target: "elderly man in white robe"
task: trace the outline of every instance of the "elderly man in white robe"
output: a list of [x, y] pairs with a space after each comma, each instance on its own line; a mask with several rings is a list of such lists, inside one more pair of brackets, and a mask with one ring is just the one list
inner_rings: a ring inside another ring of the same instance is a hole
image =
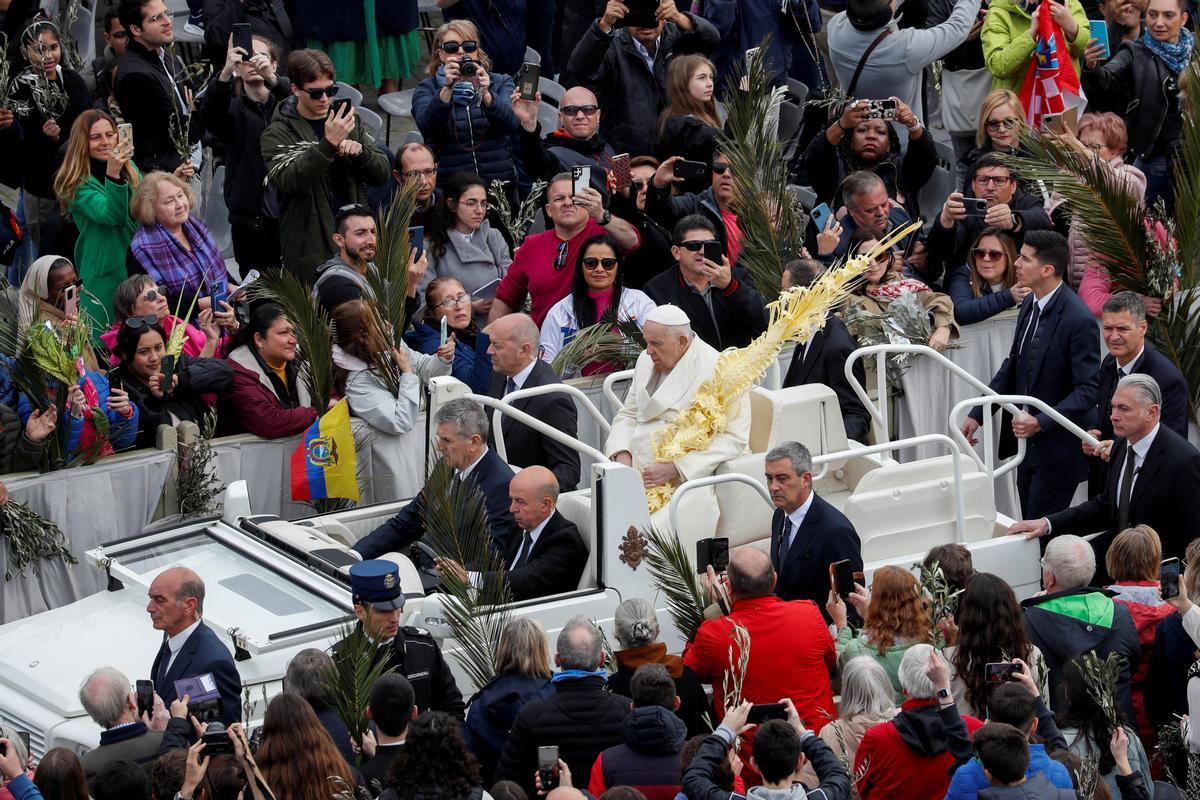
[[[654, 457], [655, 435], [689, 407], [701, 384], [714, 375], [719, 352], [694, 335], [687, 313], [675, 305], [661, 305], [647, 315], [643, 327], [647, 350], [638, 357], [632, 383], [623, 406], [614, 418], [605, 449], [610, 458], [638, 470], [647, 489], [666, 484], [677, 486], [687, 480], [713, 475], [722, 463], [740, 456], [746, 451], [751, 424], [749, 396], [740, 397], [729, 413], [726, 430], [715, 436], [707, 449], [687, 454], [674, 462], [657, 462]], [[715, 491], [710, 487], [688, 492], [680, 502], [678, 535], [694, 540], [713, 536], [719, 519]], [[669, 528], [668, 506], [663, 506], [650, 521], [664, 530]]]

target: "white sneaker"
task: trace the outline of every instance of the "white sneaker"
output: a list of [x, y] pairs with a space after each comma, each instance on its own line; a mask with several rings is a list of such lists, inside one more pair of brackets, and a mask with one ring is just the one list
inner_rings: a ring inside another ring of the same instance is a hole
[[184, 24], [183, 30], [190, 35], [203, 38], [205, 34], [205, 30], [203, 24], [202, 17], [196, 16], [189, 16], [188, 21]]

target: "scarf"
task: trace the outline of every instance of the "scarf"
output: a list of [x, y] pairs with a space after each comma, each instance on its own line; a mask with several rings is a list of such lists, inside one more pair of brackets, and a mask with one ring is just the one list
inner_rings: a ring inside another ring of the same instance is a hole
[[897, 299], [905, 290], [914, 293], [931, 291], [930, 287], [922, 281], [911, 278], [898, 278], [866, 289], [867, 296], [877, 299]]
[[214, 290], [227, 291], [227, 274], [224, 260], [207, 228], [195, 216], [189, 216], [183, 226], [184, 233], [193, 248], [187, 251], [170, 232], [160, 224], [141, 226], [133, 238], [130, 247], [138, 261], [152, 278], [165, 288], [170, 297], [178, 297], [186, 293], [185, 303], [190, 302], [192, 294], [208, 295]]
[[653, 663], [662, 665], [673, 679], [679, 679], [683, 673], [683, 662], [680, 657], [667, 654], [667, 648], [665, 643], [653, 643], [639, 647], [617, 651], [615, 657], [618, 665], [618, 669], [623, 668], [633, 671], [643, 665]]
[[607, 683], [607, 671], [602, 667], [594, 672], [578, 669], [564, 669], [552, 676], [551, 683], [555, 683], [592, 677], [601, 677]]
[[1181, 28], [1178, 42], [1174, 44], [1159, 41], [1150, 36], [1148, 31], [1144, 27], [1139, 41], [1146, 47], [1176, 75], [1182, 73], [1191, 57], [1195, 42], [1194, 36], [1191, 31], [1186, 28]]

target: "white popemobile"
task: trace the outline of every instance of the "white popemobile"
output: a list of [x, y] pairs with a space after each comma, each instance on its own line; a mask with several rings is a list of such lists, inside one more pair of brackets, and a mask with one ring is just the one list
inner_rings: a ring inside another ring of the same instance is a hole
[[[35, 755], [61, 745], [82, 753], [98, 744], [99, 730], [84, 713], [76, 692], [87, 673], [101, 665], [116, 666], [132, 680], [146, 676], [161, 640], [145, 614], [147, 588], [166, 566], [184, 564], [202, 576], [208, 589], [203, 618], [234, 652], [244, 686], [244, 719], [261, 721], [266, 699], [279, 691], [287, 663], [301, 648], [327, 648], [353, 616], [347, 578], [352, 544], [402, 507], [401, 501], [293, 521], [252, 514], [244, 481], [227, 487], [223, 516], [106, 544], [88, 554], [109, 574], [109, 591], [0, 627], [0, 722], [30, 733]], [[959, 542], [970, 548], [976, 568], [1001, 575], [1024, 598], [1039, 589], [1038, 543], [1002, 535], [1012, 520], [996, 512], [992, 479], [1015, 465], [1012, 461], [996, 471], [961, 439], [936, 433], [868, 448], [846, 439], [836, 396], [825, 386], [811, 385], [780, 390], [753, 388], [750, 452], [726, 464], [717, 475], [679, 487], [676, 499], [694, 485], [716, 485], [720, 514], [716, 535], [729, 537], [731, 547], [768, 547], [772, 508], [763, 483], [764, 453], [781, 441], [800, 440], [813, 451], [815, 491], [846, 514], [859, 532], [867, 575], [885, 564], [913, 565], [934, 545]], [[464, 384], [450, 377], [433, 379], [429, 415], [450, 398], [468, 397], [570, 444], [593, 463], [584, 489], [561, 495], [558, 509], [578, 526], [591, 555], [576, 591], [513, 604], [512, 614], [537, 618], [553, 637], [569, 618], [582, 613], [610, 630], [615, 608], [623, 598], [653, 595], [641, 529], [649, 522], [640, 476], [631, 469], [605, 460], [597, 448], [573, 439], [501, 401], [472, 394]], [[437, 594], [425, 595], [417, 568], [402, 557], [401, 578], [407, 601], [404, 623], [427, 628], [440, 638], [449, 636]], [[945, 455], [904, 464], [891, 458], [892, 451], [929, 444], [945, 447]], [[561, 384], [519, 391], [512, 399], [545, 391], [565, 391], [585, 403], [606, 432], [607, 421], [576, 387]], [[952, 416], [963, 417], [970, 402], [1031, 402], [1058, 418], [1033, 398], [995, 397], [982, 383], [962, 373], [987, 398], [960, 404]], [[859, 358], [899, 351], [918, 352], [956, 370], [944, 357], [924, 347], [882, 346], [858, 350]], [[660, 597], [663, 640], [673, 652], [683, 646]], [[886, 436], [886, 418], [852, 379]], [[627, 374], [610, 375], [604, 386], [612, 401], [611, 388]], [[443, 646], [454, 666], [455, 641], [445, 637]], [[459, 686], [468, 697], [474, 689], [459, 671]], [[695, 552], [683, 531], [685, 552]], [[1060, 419], [1082, 439], [1088, 435]]]

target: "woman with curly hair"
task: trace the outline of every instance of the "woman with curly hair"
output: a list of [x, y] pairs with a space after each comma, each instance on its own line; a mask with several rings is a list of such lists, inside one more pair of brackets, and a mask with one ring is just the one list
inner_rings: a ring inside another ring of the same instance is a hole
[[899, 566], [886, 566], [874, 572], [870, 589], [857, 584], [849, 599], [865, 621], [862, 630], [856, 633], [847, 623], [847, 607], [838, 594], [832, 593], [825, 607], [838, 630], [836, 644], [841, 664], [857, 656], [872, 656], [883, 666], [895, 691], [895, 701], [898, 706], [904, 700], [898, 673], [901, 660], [908, 648], [916, 644], [930, 642], [932, 626], [928, 605], [913, 574]]
[[[326, 800], [347, 787], [354, 793], [362, 781], [357, 771], [346, 762], [307, 701], [297, 693], [284, 691], [272, 699], [264, 716], [261, 743], [255, 755], [263, 775], [276, 797], [291, 800]], [[345, 782], [345, 787], [336, 785], [335, 777]]]
[[985, 664], [1019, 658], [1032, 667], [1034, 680], [1046, 695], [1046, 674], [1041, 652], [1029, 640], [1025, 627], [1023, 613], [1012, 589], [1005, 581], [993, 574], [980, 572], [972, 576], [960, 596], [956, 617], [957, 635], [954, 647], [947, 647], [944, 654], [951, 668], [953, 694], [961, 714], [985, 720], [990, 689], [985, 679]]
[[[459, 721], [445, 712], [427, 711], [419, 716], [411, 725], [403, 748], [393, 761], [388, 778], [389, 788], [382, 793], [379, 800], [478, 800], [490, 798], [481, 785], [478, 764], [474, 756], [466, 748]], [[291, 797], [285, 793], [276, 792], [279, 797]]]

